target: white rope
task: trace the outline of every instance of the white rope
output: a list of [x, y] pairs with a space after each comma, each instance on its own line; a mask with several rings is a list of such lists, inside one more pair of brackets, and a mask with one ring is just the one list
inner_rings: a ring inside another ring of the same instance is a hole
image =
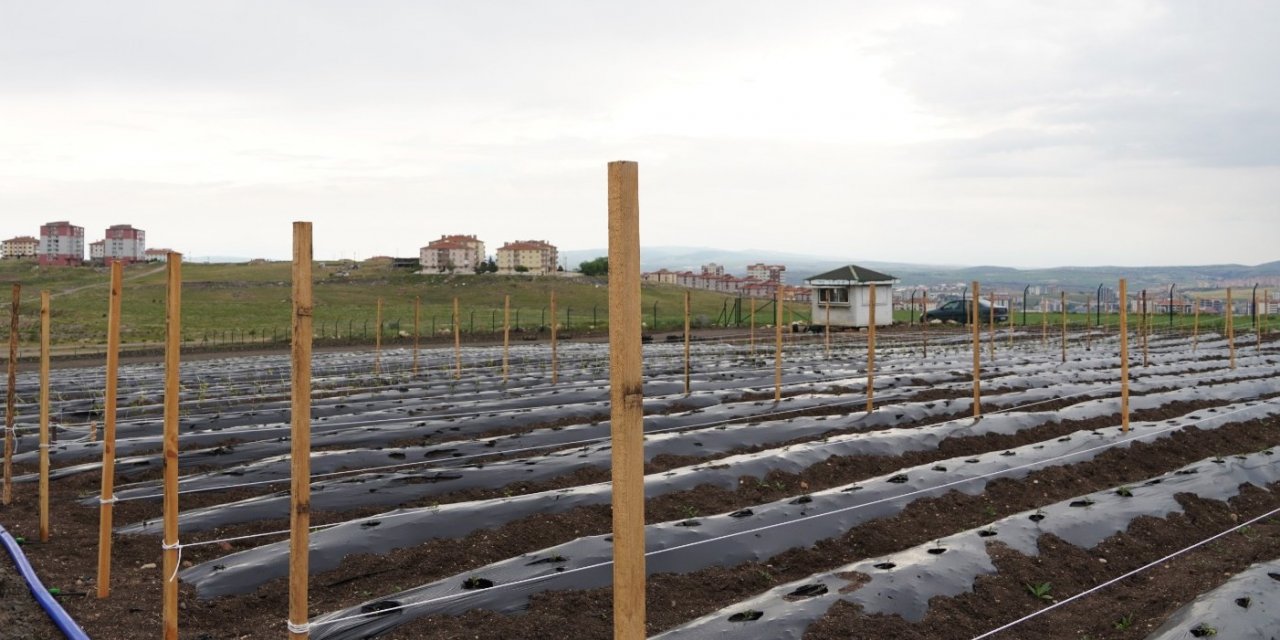
[[[1091, 448], [964, 479], [877, 500], [787, 521], [736, 532], [716, 537], [652, 551], [645, 553], [645, 558], [745, 535], [749, 535], [897, 500], [1015, 471], [1137, 440], [1141, 438], [1187, 427], [1214, 419], [1220, 419], [1251, 407], [1246, 407], [1182, 425], [1172, 426], [1141, 436], [1136, 436]], [[463, 591], [413, 603], [388, 608], [369, 613], [361, 613], [323, 621], [313, 622], [312, 626], [325, 626], [376, 615], [384, 615], [388, 612], [437, 603], [463, 597], [470, 592]], [[565, 570], [558, 575], [577, 573], [611, 565], [613, 561], [609, 560], [582, 567]], [[546, 576], [537, 576], [495, 586], [494, 588], [506, 588], [546, 580]], [[1243, 524], [1248, 524], [1272, 515], [1267, 514]], [[1274, 400], [1266, 400], [1262, 404], [1272, 404]]]
[[108, 499], [104, 499], [100, 497], [98, 499], [99, 505], [112, 505], [118, 502], [120, 500], [114, 494]]
[[311, 630], [312, 626], [310, 623], [296, 624], [290, 620], [286, 620], [288, 631], [293, 634], [309, 634]]
[[181, 567], [182, 549], [185, 546], [178, 541], [175, 542], [171, 544], [162, 542], [161, 546], [163, 550], [177, 550], [177, 556], [175, 561], [173, 574], [166, 581], [171, 582], [175, 580]]
[[974, 637], [972, 640], [981, 640], [1002, 632], [1085, 596], [1092, 594], [1118, 582], [1173, 559], [1179, 556], [1244, 528], [1254, 523], [1280, 513], [1280, 507], [1271, 511], [1239, 524], [1229, 529], [1128, 572], [1075, 595], [1052, 604], [995, 629]]

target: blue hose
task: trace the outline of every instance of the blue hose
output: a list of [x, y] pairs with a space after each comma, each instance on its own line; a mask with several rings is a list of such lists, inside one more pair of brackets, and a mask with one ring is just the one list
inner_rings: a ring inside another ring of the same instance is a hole
[[33, 596], [58, 628], [68, 638], [74, 640], [90, 640], [86, 634], [60, 605], [44, 586], [36, 574], [16, 541], [4, 527], [0, 524], [0, 542], [9, 553]]

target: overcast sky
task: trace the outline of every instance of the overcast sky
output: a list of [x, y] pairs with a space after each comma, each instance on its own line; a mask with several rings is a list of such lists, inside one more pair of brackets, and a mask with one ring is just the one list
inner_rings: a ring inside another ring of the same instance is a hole
[[482, 2], [265, 0], [58, 2], [0, 0], [0, 235], [35, 234], [41, 222], [68, 218], [97, 240], [110, 223], [131, 223], [148, 231], [148, 243], [202, 256], [288, 257], [291, 220], [313, 220], [317, 258], [409, 255], [441, 233], [476, 233], [492, 250], [512, 239], [546, 239], [567, 250], [606, 246], [606, 162], [621, 158], [640, 162], [642, 244], [778, 250], [850, 259], [1021, 266], [1257, 263], [1280, 259], [1280, 2], [743, 2]]

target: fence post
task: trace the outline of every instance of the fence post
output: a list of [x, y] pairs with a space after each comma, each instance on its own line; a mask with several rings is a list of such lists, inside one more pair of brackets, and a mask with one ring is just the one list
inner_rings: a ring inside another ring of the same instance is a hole
[[1127, 280], [1122, 277], [1119, 281], [1119, 321], [1120, 343], [1121, 375], [1121, 407], [1122, 433], [1128, 434], [1129, 428], [1129, 362], [1127, 312]]
[[921, 329], [922, 347], [923, 353], [921, 358], [927, 358], [927, 328], [928, 322], [925, 316], [927, 313], [927, 290], [924, 290], [922, 298]]
[[994, 361], [995, 357], [996, 342], [995, 325], [995, 295], [993, 290], [989, 295], [989, 358]]
[[1065, 363], [1067, 356], [1067, 312], [1065, 290], [1060, 291], [1061, 318], [1062, 328], [1062, 338], [1061, 342], [1062, 362]]
[[684, 389], [685, 395], [689, 395], [691, 391], [690, 360], [690, 293], [687, 289], [684, 293]]
[[163, 434], [164, 461], [163, 474], [164, 481], [163, 518], [163, 572], [162, 576], [163, 604], [162, 620], [165, 640], [178, 640], [178, 583], [176, 579], [178, 568], [178, 438], [179, 420], [181, 309], [181, 254], [172, 251], [168, 255], [168, 288], [166, 310], [165, 380]]
[[981, 351], [980, 336], [979, 305], [980, 295], [979, 282], [975, 280], [972, 284], [973, 296], [970, 317], [972, 328], [973, 356], [973, 414], [975, 418], [981, 416], [980, 365], [980, 355]]
[[783, 343], [782, 323], [783, 325], [782, 290], [780, 285], [775, 288], [775, 393], [774, 395], [775, 403], [780, 402], [781, 398]]
[[1146, 292], [1144, 288], [1141, 292], [1141, 315], [1140, 320], [1143, 355], [1143, 368], [1149, 367], [1149, 343], [1148, 330], [1149, 326], [1148, 319], [1148, 304]]
[[40, 407], [39, 428], [39, 534], [41, 542], [48, 542], [50, 533], [49, 528], [49, 455], [50, 438], [49, 434], [50, 400], [49, 378], [50, 374], [50, 292], [44, 289], [40, 294], [40, 384], [39, 401]]
[[510, 324], [510, 294], [504, 294], [503, 323], [503, 341], [502, 372], [504, 385], [508, 382], [509, 376], [509, 346]]
[[869, 291], [868, 340], [866, 396], [866, 411], [870, 414], [874, 409], [874, 381], [875, 359], [876, 317], [876, 284], [872, 282]]
[[[312, 276], [312, 225], [308, 222], [295, 222], [293, 226], [294, 246], [292, 282], [293, 288], [291, 394], [291, 504], [289, 571], [289, 637], [295, 640], [310, 637], [307, 628], [308, 616], [309, 536], [310, 516], [310, 439], [312, 327], [313, 319]], [[415, 298], [415, 332], [414, 373], [417, 369], [417, 326], [419, 299]]]
[[103, 423], [100, 512], [97, 597], [101, 599], [109, 596], [110, 587], [114, 481], [117, 400], [118, 390], [118, 366], [120, 346], [120, 325], [122, 282], [122, 263], [114, 260], [111, 267], [108, 319]]
[[1193, 306], [1194, 304], [1193, 319], [1193, 354], [1197, 353], [1198, 345], [1198, 333], [1199, 315], [1201, 303], [1199, 299], [1194, 299]]
[[550, 332], [551, 360], [550, 364], [551, 370], [551, 382], [553, 385], [558, 383], [558, 365], [557, 332], [558, 318], [557, 314], [555, 290], [550, 292], [550, 303], [551, 319]]
[[454, 338], [455, 354], [455, 379], [461, 379], [461, 364], [460, 341], [460, 323], [459, 300], [456, 296], [453, 299], [452, 318]]
[[751, 313], [749, 323], [750, 327], [749, 332], [749, 342], [750, 346], [749, 351], [750, 356], [754, 357], [755, 353], [755, 327], [756, 305], [756, 301], [754, 297], [751, 297]]
[[1229, 346], [1230, 362], [1230, 369], [1234, 370], [1236, 367], [1236, 350], [1234, 338], [1234, 314], [1232, 288], [1227, 286], [1226, 294], [1227, 298], [1225, 308], [1226, 317], [1227, 337]]
[[12, 298], [10, 320], [7, 399], [6, 404], [6, 423], [4, 441], [3, 482], [3, 505], [9, 505], [12, 501], [12, 456], [15, 445], [14, 434], [16, 411], [16, 373], [18, 350], [20, 299], [21, 285], [15, 282], [12, 286]]
[[1092, 311], [1091, 306], [1091, 298], [1086, 295], [1086, 312], [1085, 316], [1086, 342], [1086, 351], [1091, 351], [1091, 342], [1092, 328], [1088, 326], [1087, 320]]
[[374, 375], [380, 375], [381, 371], [380, 364], [380, 355], [382, 331], [382, 306], [383, 302], [382, 298], [378, 298], [376, 302], [375, 323], [375, 348], [374, 371]]
[[645, 636], [645, 617], [644, 468], [642, 412], [643, 397], [640, 317], [638, 191], [638, 165], [633, 162], [611, 162], [608, 166], [609, 244], [610, 286], [608, 290], [610, 322], [612, 468], [613, 582], [614, 640], [643, 640]]
[[420, 296], [415, 296], [414, 312], [413, 339], [412, 374], [415, 378], [418, 374], [419, 364], [420, 328]]

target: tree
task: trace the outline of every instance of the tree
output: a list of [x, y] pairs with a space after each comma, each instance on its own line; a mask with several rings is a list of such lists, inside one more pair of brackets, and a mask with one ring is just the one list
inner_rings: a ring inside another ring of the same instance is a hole
[[603, 276], [608, 274], [608, 257], [599, 257], [592, 260], [580, 263], [579, 269], [584, 275], [591, 276]]
[[516, 265], [513, 270], [518, 273], [525, 273], [529, 272], [529, 268], [523, 265]]

